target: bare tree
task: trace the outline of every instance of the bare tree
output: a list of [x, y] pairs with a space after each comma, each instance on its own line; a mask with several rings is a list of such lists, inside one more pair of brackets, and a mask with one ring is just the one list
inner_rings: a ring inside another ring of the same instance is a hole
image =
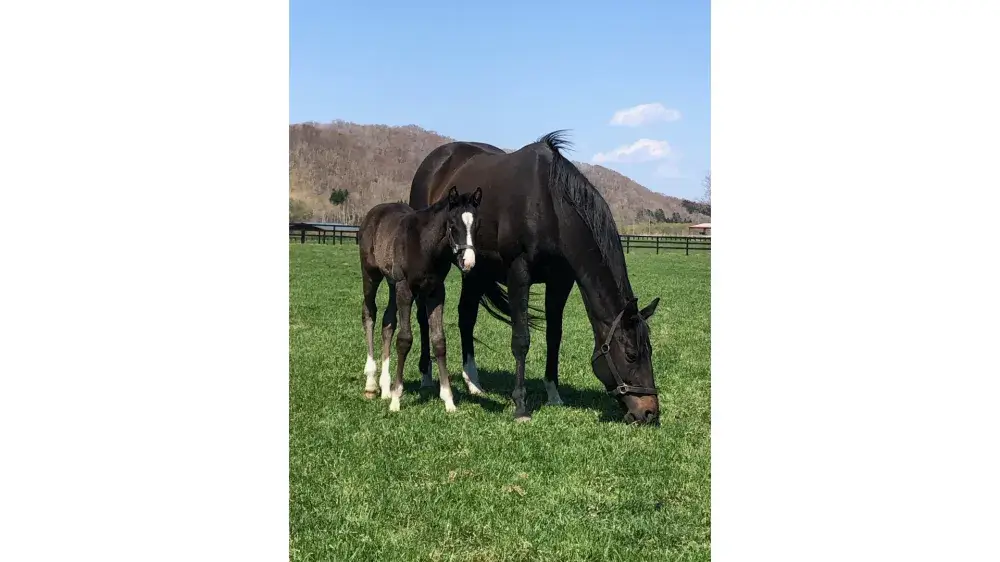
[[702, 183], [704, 190], [702, 202], [708, 205], [712, 204], [711, 203], [711, 172], [709, 171], [706, 175]]

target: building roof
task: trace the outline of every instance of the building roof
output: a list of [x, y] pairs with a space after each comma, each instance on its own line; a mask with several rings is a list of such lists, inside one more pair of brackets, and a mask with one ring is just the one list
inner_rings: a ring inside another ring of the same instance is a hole
[[693, 225], [688, 228], [695, 229], [710, 229], [711, 227], [711, 223], [702, 223], [694, 225]]

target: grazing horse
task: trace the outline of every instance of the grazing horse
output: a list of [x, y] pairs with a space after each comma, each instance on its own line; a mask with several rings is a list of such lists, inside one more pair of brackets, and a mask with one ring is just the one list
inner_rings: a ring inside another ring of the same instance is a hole
[[[417, 210], [403, 203], [386, 203], [375, 206], [366, 215], [359, 228], [359, 243], [364, 299], [362, 319], [368, 350], [365, 372], [365, 396], [372, 399], [380, 387], [382, 399], [391, 398], [390, 411], [399, 411], [405, 362], [412, 343], [411, 306], [415, 297], [421, 309], [429, 310], [430, 338], [439, 368], [440, 396], [449, 412], [456, 411], [446, 364], [446, 348], [443, 324], [444, 282], [453, 262], [465, 273], [470, 272], [477, 261], [472, 241], [473, 224], [482, 196], [482, 189], [460, 195], [454, 185], [445, 198]], [[390, 286], [389, 302], [384, 312], [382, 324], [382, 368], [379, 384], [376, 384], [373, 334], [377, 291], [383, 278]], [[389, 369], [390, 343], [397, 324], [397, 311], [400, 324], [396, 342], [397, 362], [394, 384], [390, 392]], [[424, 369], [423, 386], [432, 386], [429, 369]]]
[[[545, 283], [545, 316], [547, 353], [545, 380], [549, 404], [562, 404], [558, 389], [558, 356], [562, 333], [563, 311], [574, 282], [579, 285], [595, 340], [591, 363], [594, 373], [625, 410], [626, 423], [659, 424], [659, 404], [653, 374], [648, 324], [660, 298], [640, 310], [630, 284], [619, 235], [609, 205], [576, 166], [561, 154], [560, 149], [569, 146], [564, 131], [554, 131], [512, 153], [484, 143], [454, 142], [437, 147], [423, 160], [412, 180], [409, 204], [417, 209], [443, 198], [447, 185], [482, 185], [484, 205], [475, 228], [477, 269], [463, 276], [459, 313], [464, 378], [479, 387], [472, 335], [481, 303], [490, 314], [512, 326], [511, 350], [516, 362], [515, 384], [512, 396], [517, 421], [529, 420], [525, 399], [525, 362], [530, 342], [529, 326], [534, 326], [535, 315], [529, 315], [529, 290], [532, 283]], [[418, 321], [421, 332], [420, 371], [429, 372], [426, 310], [418, 304]]]

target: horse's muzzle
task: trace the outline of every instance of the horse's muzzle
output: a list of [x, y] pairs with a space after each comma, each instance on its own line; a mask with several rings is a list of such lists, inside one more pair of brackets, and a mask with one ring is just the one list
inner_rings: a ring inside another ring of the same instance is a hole
[[475, 252], [472, 248], [468, 248], [458, 254], [458, 263], [459, 267], [463, 273], [467, 273], [474, 267], [476, 260]]

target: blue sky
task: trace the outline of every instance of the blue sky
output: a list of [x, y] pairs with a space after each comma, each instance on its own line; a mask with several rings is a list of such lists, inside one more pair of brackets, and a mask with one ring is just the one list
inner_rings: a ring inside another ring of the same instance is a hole
[[701, 181], [710, 167], [710, 13], [708, 0], [592, 2], [588, 0], [476, 2], [410, 1], [346, 2], [290, 0], [290, 122], [343, 120], [394, 125], [414, 124], [460, 140], [473, 140], [516, 149], [555, 129], [570, 129], [575, 148], [568, 155], [574, 160], [600, 164], [619, 171], [657, 192], [694, 199], [702, 194]]

